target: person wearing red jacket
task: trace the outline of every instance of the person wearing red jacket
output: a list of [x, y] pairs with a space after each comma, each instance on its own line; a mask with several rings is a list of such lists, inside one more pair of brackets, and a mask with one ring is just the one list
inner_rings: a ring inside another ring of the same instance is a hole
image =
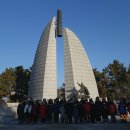
[[90, 101], [89, 103], [87, 99], [85, 99], [85, 101], [83, 105], [84, 114], [84, 118], [87, 123], [90, 122], [90, 116], [91, 106]]
[[41, 121], [41, 123], [45, 123], [46, 121], [46, 113], [47, 107], [45, 102], [42, 102], [39, 108], [39, 114]]
[[37, 103], [36, 102], [32, 102], [32, 108], [31, 115], [32, 121], [34, 124], [37, 123], [38, 115], [38, 110], [37, 112], [38, 108]]
[[108, 110], [109, 114], [111, 117], [111, 122], [114, 123], [116, 122], [116, 116], [117, 110], [116, 105], [113, 100], [109, 99], [108, 104]]

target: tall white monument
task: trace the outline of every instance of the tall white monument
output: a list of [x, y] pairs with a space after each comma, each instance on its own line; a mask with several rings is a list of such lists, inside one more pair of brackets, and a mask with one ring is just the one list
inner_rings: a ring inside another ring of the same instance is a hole
[[90, 94], [90, 97], [94, 99], [98, 96], [98, 92], [96, 83], [92, 68], [90, 64], [89, 59], [82, 44], [78, 38], [70, 29], [66, 28], [64, 30], [64, 60], [65, 78], [65, 89], [66, 93], [65, 94], [66, 98], [68, 98], [72, 97], [74, 86], [78, 91], [80, 88], [81, 87], [77, 84], [80, 83], [80, 84], [83, 83], [85, 87], [86, 86]]
[[[61, 10], [58, 10], [57, 16], [57, 20], [55, 16], [50, 23], [46, 26], [41, 36], [37, 49], [34, 61], [32, 68], [32, 72], [31, 74], [29, 90], [28, 97], [30, 98], [37, 99], [41, 99], [45, 98], [47, 99], [51, 98], [53, 99], [57, 97], [57, 88], [56, 67], [56, 36], [61, 37], [62, 37], [62, 20], [61, 18], [62, 14]], [[65, 84], [65, 94], [66, 98], [68, 98], [72, 97], [73, 90], [75, 87], [78, 91], [80, 88], [77, 83], [82, 83], [87, 87], [91, 97], [94, 99], [97, 95], [98, 97], [98, 92], [96, 83], [92, 68], [89, 61], [88, 57], [82, 44], [75, 34], [70, 30], [66, 28], [64, 30], [64, 54]]]
[[51, 22], [49, 22], [47, 26], [45, 28], [41, 36], [37, 49], [35, 56], [34, 62], [32, 67], [32, 71], [30, 81], [29, 92], [28, 94], [29, 98], [38, 99], [48, 98], [47, 99], [51, 98], [53, 99], [57, 97], [57, 86], [56, 69], [56, 39], [55, 34], [56, 24], [55, 26], [56, 21], [56, 17], [54, 17]]

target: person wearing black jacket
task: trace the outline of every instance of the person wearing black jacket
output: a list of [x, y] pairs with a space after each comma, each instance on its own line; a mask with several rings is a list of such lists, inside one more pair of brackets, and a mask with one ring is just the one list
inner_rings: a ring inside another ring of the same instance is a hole
[[53, 107], [53, 100], [51, 99], [48, 100], [47, 109], [47, 123], [51, 124], [52, 123], [52, 119]]
[[95, 105], [93, 100], [91, 98], [89, 101], [91, 105], [90, 117], [90, 121], [91, 123], [95, 123]]
[[96, 123], [101, 123], [101, 110], [102, 104], [100, 100], [99, 101], [99, 97], [96, 97], [95, 104], [95, 119]]
[[78, 113], [79, 119], [79, 123], [83, 123], [84, 119], [84, 114], [83, 107], [84, 99], [80, 99], [82, 100], [78, 103]]
[[103, 123], [108, 123], [108, 103], [104, 97], [102, 100], [102, 108], [101, 106], [102, 110], [101, 113], [102, 111], [101, 115], [102, 114]]
[[54, 123], [59, 123], [59, 110], [60, 106], [59, 99], [57, 97], [54, 101], [53, 109], [54, 115]]
[[66, 108], [67, 120], [66, 119], [67, 123], [71, 124], [72, 122], [73, 108], [73, 104], [72, 99], [69, 99], [66, 104]]
[[17, 109], [17, 113], [19, 122], [19, 124], [23, 124], [24, 120], [24, 105], [21, 101], [18, 105]]

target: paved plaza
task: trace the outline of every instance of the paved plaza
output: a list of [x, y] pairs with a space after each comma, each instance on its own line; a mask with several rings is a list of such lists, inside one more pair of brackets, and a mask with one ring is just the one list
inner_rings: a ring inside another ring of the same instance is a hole
[[29, 124], [19, 125], [17, 121], [13, 121], [8, 123], [2, 124], [0, 124], [0, 130], [130, 130], [130, 122], [128, 122], [125, 124], [118, 122], [114, 124], [108, 123], [110, 124], [40, 124], [42, 123], [34, 124]]
[[129, 123], [125, 124], [121, 124], [117, 123], [119, 124], [81, 124], [73, 125], [75, 124], [69, 125], [63, 124], [65, 125], [57, 124], [44, 124], [28, 125], [17, 125], [19, 124], [11, 125], [8, 124], [4, 125], [6, 124], [2, 125], [1, 123], [0, 128], [0, 130], [130, 130], [130, 125]]

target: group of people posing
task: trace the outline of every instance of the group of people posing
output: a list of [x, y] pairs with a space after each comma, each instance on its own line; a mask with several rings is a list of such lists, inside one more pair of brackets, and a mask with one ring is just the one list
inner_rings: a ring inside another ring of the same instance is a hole
[[129, 112], [130, 114], [130, 102], [128, 103], [126, 103], [125, 99], [121, 99], [118, 105], [118, 107], [114, 102], [114, 101], [110, 99], [107, 101], [103, 98], [101, 101], [99, 97], [96, 97], [95, 102], [91, 99], [82, 99], [79, 101], [75, 98], [71, 98], [68, 100], [63, 99], [59, 100], [57, 97], [55, 100], [50, 99], [48, 100], [44, 99], [41, 101], [35, 100], [37, 101], [29, 100], [25, 102], [20, 102], [18, 106], [17, 111], [18, 116], [19, 124], [28, 123], [37, 123], [40, 119], [41, 123], [65, 123], [69, 124], [74, 123], [108, 123], [108, 117], [110, 114], [111, 120], [109, 120], [113, 123], [116, 122], [116, 118], [117, 112], [118, 111], [120, 115], [120, 118], [122, 122], [126, 122], [127, 120], [127, 112]]

